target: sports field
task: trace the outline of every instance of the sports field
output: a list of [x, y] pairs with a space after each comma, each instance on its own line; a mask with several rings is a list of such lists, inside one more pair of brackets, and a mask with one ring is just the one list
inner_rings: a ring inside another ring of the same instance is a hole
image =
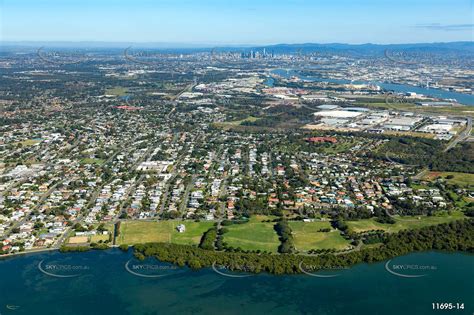
[[426, 226], [439, 224], [461, 219], [464, 218], [463, 212], [457, 211], [450, 214], [446, 214], [437, 216], [418, 216], [410, 217], [406, 216], [402, 217], [398, 216], [395, 216], [396, 224], [383, 224], [378, 222], [373, 219], [367, 219], [355, 221], [347, 221], [347, 224], [353, 232], [363, 232], [373, 230], [383, 230], [390, 233], [394, 233], [406, 229], [414, 229], [424, 227]]
[[280, 243], [278, 236], [274, 228], [275, 222], [261, 222], [267, 220], [272, 219], [271, 217], [263, 216], [254, 216], [249, 219], [249, 222], [241, 224], [236, 224], [224, 227], [229, 230], [224, 235], [224, 241], [228, 246], [245, 250], [259, 250], [263, 251], [276, 252]]
[[[203, 233], [213, 226], [213, 222], [174, 221], [125, 221], [121, 223], [120, 234], [117, 238], [117, 244], [126, 244], [131, 245], [140, 243], [157, 242], [169, 242], [179, 244], [195, 245], [199, 244]], [[185, 232], [180, 233], [176, 230], [176, 226], [180, 224], [184, 224], [186, 228]]]
[[[304, 222], [300, 221], [291, 221], [289, 224], [292, 231], [295, 247], [298, 251], [308, 251], [312, 249], [336, 249], [341, 250], [349, 247], [349, 242], [343, 238], [337, 230], [332, 229], [329, 221]], [[331, 228], [330, 232], [320, 232], [320, 229]]]

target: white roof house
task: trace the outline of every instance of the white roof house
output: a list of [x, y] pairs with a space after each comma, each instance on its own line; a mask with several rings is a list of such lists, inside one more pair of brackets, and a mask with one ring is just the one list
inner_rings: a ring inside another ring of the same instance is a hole
[[185, 225], [183, 224], [179, 224], [176, 228], [179, 233], [184, 233], [186, 229]]

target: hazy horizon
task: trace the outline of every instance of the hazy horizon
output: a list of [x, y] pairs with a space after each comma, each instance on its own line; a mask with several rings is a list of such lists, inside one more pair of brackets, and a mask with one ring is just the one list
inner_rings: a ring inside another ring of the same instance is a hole
[[384, 44], [371, 42], [354, 44], [353, 43], [335, 42], [330, 42], [326, 43], [320, 42], [283, 43], [285, 42], [255, 44], [241, 43], [232, 44], [206, 43], [167, 42], [142, 42], [120, 41], [0, 41], [5, 46], [20, 46], [38, 48], [38, 46], [52, 47], [56, 46], [61, 47], [94, 48], [124, 48], [124, 46], [128, 45], [132, 47], [153, 48], [186, 49], [199, 49], [222, 48], [244, 48], [265, 47], [286, 45], [290, 46], [321, 45], [337, 45], [360, 46], [368, 45], [381, 46], [423, 45], [441, 45], [461, 43], [465, 43], [474, 44], [474, 41], [433, 42], [414, 42], [388, 43]]
[[360, 44], [368, 43], [387, 44], [473, 41], [473, 13], [471, 0], [427, 0], [401, 0], [394, 3], [385, 3], [373, 0], [362, 0], [355, 3], [349, 0], [325, 1], [242, 0], [238, 1], [203, 0], [198, 2], [189, 0], [163, 0], [159, 1], [141, 0], [131, 1], [99, 0], [70, 0], [66, 1], [52, 0], [3, 0], [0, 4], [0, 42], [11, 42], [37, 41], [44, 42], [112, 42], [181, 44], [204, 46], [229, 46], [310, 43], [337, 43]]

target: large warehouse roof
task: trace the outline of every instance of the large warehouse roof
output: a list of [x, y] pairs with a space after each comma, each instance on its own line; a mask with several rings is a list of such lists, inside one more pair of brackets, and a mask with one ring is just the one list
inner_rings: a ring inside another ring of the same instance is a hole
[[360, 116], [363, 113], [357, 112], [348, 111], [342, 110], [333, 110], [329, 111], [320, 111], [313, 114], [316, 116], [326, 117], [341, 118], [348, 118]]

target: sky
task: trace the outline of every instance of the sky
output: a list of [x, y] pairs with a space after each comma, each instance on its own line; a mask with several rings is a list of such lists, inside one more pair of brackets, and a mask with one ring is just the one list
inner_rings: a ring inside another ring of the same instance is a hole
[[0, 41], [81, 41], [126, 42], [185, 43], [192, 45], [211, 44], [231, 45], [248, 44], [305, 43], [402, 43], [466, 41], [473, 41], [473, 25], [474, 21], [473, 0], [198, 0], [0, 0]]

